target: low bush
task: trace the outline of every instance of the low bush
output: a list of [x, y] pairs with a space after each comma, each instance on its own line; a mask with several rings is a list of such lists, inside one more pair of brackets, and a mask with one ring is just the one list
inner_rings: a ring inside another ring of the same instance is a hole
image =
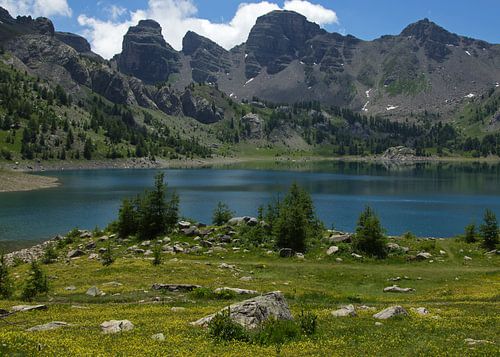
[[230, 311], [229, 309], [220, 313], [219, 313], [209, 322], [208, 327], [208, 334], [214, 341], [219, 342], [242, 341], [249, 341], [250, 337], [244, 327], [237, 323], [233, 321], [230, 317]]

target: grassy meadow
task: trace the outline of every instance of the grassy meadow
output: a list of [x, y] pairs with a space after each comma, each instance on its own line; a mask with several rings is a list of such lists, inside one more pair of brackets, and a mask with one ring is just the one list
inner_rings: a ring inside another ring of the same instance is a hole
[[[106, 267], [86, 255], [76, 259], [66, 259], [66, 252], [79, 245], [86, 245], [91, 239], [78, 239], [68, 246], [59, 246], [59, 259], [53, 264], [41, 265], [49, 278], [50, 293], [31, 302], [47, 304], [48, 310], [17, 313], [0, 320], [0, 355], [15, 356], [105, 356], [262, 356], [350, 356], [455, 355], [497, 356], [500, 352], [500, 267], [498, 255], [488, 255], [476, 244], [467, 244], [456, 239], [427, 240], [412, 238], [395, 239], [399, 245], [410, 247], [409, 255], [424, 250], [434, 256], [424, 261], [409, 261], [406, 255], [395, 254], [384, 260], [352, 257], [347, 244], [339, 244], [340, 251], [330, 256], [326, 255], [327, 243], [315, 246], [303, 258], [280, 258], [276, 252], [270, 253], [267, 247], [253, 248], [230, 244], [224, 246], [225, 251], [215, 252], [206, 248], [194, 253], [162, 253], [162, 264], [154, 267], [151, 256], [127, 252], [126, 248], [138, 242], [111, 241], [115, 263]], [[283, 291], [294, 316], [309, 310], [318, 316], [318, 332], [314, 335], [280, 345], [262, 345], [243, 342], [216, 343], [209, 338], [206, 330], [188, 324], [234, 302], [245, 300], [246, 296], [228, 296], [224, 299], [192, 293], [161, 293], [150, 288], [155, 283], [180, 283], [197, 284], [207, 288], [230, 287], [252, 289], [260, 292]], [[19, 300], [21, 286], [27, 275], [29, 264], [20, 264], [9, 270], [17, 288], [12, 300], [0, 302], [0, 308], [8, 310], [14, 305], [27, 304]], [[132, 331], [111, 335], [102, 335], [99, 324], [110, 319], [120, 320], [128, 319], [136, 326]], [[373, 314], [391, 305], [402, 305], [411, 316], [386, 320], [377, 326]], [[357, 310], [358, 317], [332, 317], [331, 312], [344, 304], [365, 305], [374, 310]], [[28, 327], [61, 320], [72, 326], [44, 332], [27, 332]], [[402, 294], [384, 293], [383, 288], [394, 284], [414, 288], [415, 292]], [[195, 244], [192, 238], [173, 233], [172, 244]], [[93, 285], [105, 292], [105, 296], [91, 297], [84, 294]], [[428, 308], [430, 314], [422, 316], [411, 310], [420, 307]], [[151, 335], [163, 332], [166, 341], [152, 340]], [[99, 242], [93, 252], [107, 246], [107, 242]], [[468, 344], [467, 338], [484, 342]], [[228, 268], [220, 267], [221, 262], [235, 266]], [[400, 282], [387, 281], [400, 276]], [[66, 290], [72, 285], [76, 290]]]

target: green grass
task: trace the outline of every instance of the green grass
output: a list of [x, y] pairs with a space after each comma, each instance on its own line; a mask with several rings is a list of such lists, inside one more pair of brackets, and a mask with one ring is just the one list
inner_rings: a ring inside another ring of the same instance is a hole
[[[469, 245], [453, 239], [436, 241], [435, 248], [425, 240], [407, 239], [397, 243], [411, 247], [411, 255], [425, 247], [434, 253], [433, 261], [407, 262], [406, 256], [395, 256], [383, 261], [368, 259], [356, 261], [347, 250], [330, 257], [325, 254], [326, 246], [318, 247], [308, 253], [305, 260], [280, 258], [266, 253], [264, 248], [255, 248], [247, 252], [233, 252], [229, 244], [227, 252], [206, 254], [206, 249], [196, 254], [164, 255], [163, 264], [155, 267], [148, 258], [124, 253], [127, 246], [115, 247], [116, 262], [108, 268], [85, 257], [67, 262], [63, 260], [43, 267], [50, 277], [50, 294], [34, 302], [48, 303], [49, 310], [14, 315], [0, 322], [0, 354], [19, 353], [23, 355], [236, 355], [274, 355], [275, 347], [239, 342], [217, 344], [210, 340], [205, 330], [193, 327], [189, 323], [216, 311], [233, 302], [245, 299], [239, 296], [229, 296], [227, 300], [205, 294], [161, 293], [150, 290], [153, 283], [182, 283], [199, 284], [211, 290], [225, 286], [250, 289], [264, 292], [280, 290], [284, 293], [295, 317], [302, 311], [310, 311], [318, 315], [318, 334], [282, 345], [281, 352], [285, 356], [309, 355], [498, 355], [499, 347], [500, 268], [498, 256], [488, 256], [476, 245]], [[383, 322], [383, 326], [375, 326], [371, 311], [359, 311], [356, 318], [334, 318], [329, 314], [341, 304], [369, 305], [379, 310], [398, 303], [410, 311], [411, 317]], [[136, 325], [134, 331], [106, 337], [100, 333], [99, 324], [109, 319], [128, 319]], [[52, 321], [66, 321], [71, 327], [53, 331], [34, 333], [25, 332], [26, 328]], [[395, 276], [408, 277], [395, 284], [416, 289], [415, 293], [405, 294], [382, 293], [382, 288], [394, 284], [386, 280]], [[11, 270], [17, 285], [16, 297], [26, 276], [28, 265], [22, 265]], [[106, 292], [106, 296], [94, 298], [85, 295], [86, 290], [94, 285]], [[470, 346], [464, 342], [464, 338], [483, 339], [494, 343]], [[430, 315], [422, 317], [411, 312], [411, 307], [429, 308]], [[150, 336], [160, 332], [165, 334], [166, 342], [153, 341]], [[218, 268], [221, 262], [237, 265], [238, 271]], [[18, 301], [0, 301], [0, 309], [23, 303]], [[173, 235], [172, 240], [194, 243], [191, 239]], [[120, 282], [123, 286], [105, 286], [109, 282]], [[240, 281], [242, 276], [252, 276], [252, 281]], [[181, 311], [171, 311], [173, 306], [186, 307]], [[64, 290], [69, 285], [75, 285], [76, 291]], [[464, 261], [464, 255], [472, 257], [472, 261]], [[69, 246], [60, 252], [63, 257]], [[447, 253], [441, 256], [438, 250], [443, 250]], [[152, 302], [158, 296], [162, 302]], [[340, 256], [344, 262], [334, 261]]]

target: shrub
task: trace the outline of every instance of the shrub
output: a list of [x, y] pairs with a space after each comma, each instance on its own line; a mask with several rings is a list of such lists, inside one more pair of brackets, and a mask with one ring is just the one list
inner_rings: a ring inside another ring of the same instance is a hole
[[201, 287], [195, 289], [190, 293], [193, 298], [200, 299], [208, 299], [212, 298], [214, 293], [213, 292], [212, 290], [208, 288]]
[[298, 323], [302, 331], [302, 333], [308, 336], [311, 336], [315, 334], [317, 330], [317, 324], [318, 316], [312, 312], [308, 312], [304, 313], [304, 311], [302, 311], [298, 318]]
[[155, 266], [161, 265], [162, 261], [162, 251], [160, 246], [158, 245], [156, 245], [153, 249], [153, 259], [152, 264]]
[[223, 311], [214, 316], [214, 318], [209, 322], [208, 327], [208, 332], [209, 336], [217, 342], [244, 341], [249, 341], [249, 336], [247, 332], [244, 327], [237, 323], [233, 321], [230, 317], [230, 310], [228, 309], [225, 311]]
[[254, 341], [261, 345], [275, 345], [277, 351], [280, 351], [283, 344], [299, 339], [301, 335], [301, 327], [296, 322], [289, 320], [283, 320], [271, 319], [263, 323], [254, 336]]
[[214, 293], [215, 298], [221, 300], [230, 300], [235, 298], [236, 297], [236, 293], [234, 291], [228, 290], [221, 290], [219, 291]]
[[103, 266], [110, 266], [115, 260], [113, 256], [110, 243], [107, 244], [106, 250], [102, 255], [102, 262]]
[[233, 213], [226, 204], [222, 202], [218, 202], [217, 206], [216, 207], [213, 212], [212, 221], [213, 224], [219, 226], [226, 224], [233, 216]]
[[465, 229], [464, 239], [466, 243], [475, 243], [476, 241], [476, 228], [475, 224], [470, 224], [466, 226]]
[[8, 299], [12, 297], [13, 291], [13, 286], [12, 281], [10, 277], [8, 268], [6, 262], [4, 253], [1, 253], [0, 258], [0, 298], [4, 299]]
[[364, 253], [368, 255], [380, 258], [384, 258], [387, 256], [386, 239], [383, 228], [382, 228], [379, 220], [374, 211], [369, 207], [368, 205], [359, 217], [353, 241], [353, 248], [357, 251]]
[[46, 248], [44, 252], [44, 257], [43, 255], [42, 262], [45, 264], [50, 264], [56, 261], [58, 257], [58, 255], [53, 245], [51, 244], [49, 244]]
[[411, 240], [413, 240], [417, 238], [412, 232], [408, 231], [404, 233], [401, 237], [401, 238]]
[[41, 269], [37, 263], [34, 260], [31, 264], [31, 268], [29, 274], [29, 276], [26, 282], [21, 295], [22, 300], [28, 301], [32, 301], [35, 297], [41, 294], [47, 293], [49, 291], [48, 280], [45, 274]]
[[480, 229], [483, 240], [482, 244], [484, 248], [488, 250], [492, 250], [496, 248], [496, 246], [499, 242], [499, 229], [497, 219], [494, 213], [490, 210], [486, 210], [484, 217], [484, 222], [481, 226]]

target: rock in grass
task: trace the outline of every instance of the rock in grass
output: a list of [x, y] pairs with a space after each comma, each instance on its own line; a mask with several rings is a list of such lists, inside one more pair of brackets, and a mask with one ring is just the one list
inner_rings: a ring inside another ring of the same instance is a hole
[[93, 286], [87, 290], [86, 295], [93, 297], [101, 296], [106, 295], [100, 289], [95, 286]]
[[[292, 316], [287, 303], [282, 293], [278, 291], [276, 292], [272, 292], [234, 304], [220, 311], [226, 311], [229, 309], [231, 319], [246, 328], [253, 329], [257, 327], [270, 318], [274, 318], [278, 320], [293, 320]], [[193, 325], [206, 327], [217, 314], [213, 314], [196, 321], [191, 324]]]
[[351, 256], [357, 259], [362, 259], [363, 257], [361, 255], [354, 253], [352, 253]]
[[339, 250], [340, 249], [336, 246], [331, 246], [331, 248], [330, 246], [326, 252], [327, 255], [329, 256], [338, 252]]
[[128, 331], [132, 330], [135, 326], [128, 320], [109, 320], [111, 321], [106, 321], [104, 322], [100, 325], [101, 329], [104, 334], [111, 334]]
[[13, 312], [22, 312], [40, 310], [46, 310], [49, 308], [45, 305], [19, 305], [17, 306], [13, 306], [12, 309]]
[[283, 258], [289, 258], [294, 256], [294, 251], [290, 248], [283, 248], [279, 250], [279, 256]]
[[470, 346], [473, 346], [479, 344], [493, 344], [493, 342], [486, 340], [476, 340], [471, 338], [467, 338], [463, 340]]
[[399, 306], [392, 306], [381, 311], [376, 314], [372, 316], [377, 319], [383, 319], [381, 320], [392, 318], [396, 316], [408, 316], [408, 313], [403, 307]]
[[407, 293], [415, 291], [415, 289], [411, 288], [402, 288], [397, 285], [392, 285], [394, 286], [387, 287], [383, 289], [383, 292], [403, 293]]
[[464, 256], [464, 260], [469, 261], [473, 260], [472, 259], [472, 258], [468, 256]]
[[414, 311], [418, 314], [423, 316], [424, 315], [430, 314], [429, 313], [429, 311], [424, 307], [421, 307], [412, 309]]
[[171, 310], [173, 312], [182, 312], [186, 310], [186, 308], [182, 307], [172, 307]]
[[353, 317], [357, 316], [354, 306], [351, 304], [349, 305], [343, 306], [339, 309], [331, 312], [332, 316], [337, 317]]
[[47, 331], [56, 329], [64, 327], [70, 326], [68, 323], [59, 321], [55, 321], [45, 324], [41, 325], [37, 325], [26, 330], [29, 332], [46, 331]]
[[426, 260], [432, 258], [432, 254], [431, 254], [427, 252], [421, 252], [417, 254], [416, 257], [417, 260]]
[[259, 293], [258, 292], [254, 290], [242, 289], [238, 288], [222, 287], [223, 288], [218, 288], [213, 291], [216, 293], [218, 293], [226, 291], [232, 292], [238, 295], [256, 295]]
[[67, 291], [75, 291], [76, 289], [76, 287], [74, 286], [69, 286], [64, 289]]
[[172, 292], [189, 292], [201, 287], [200, 285], [188, 284], [154, 284], [152, 287], [153, 290], [162, 290]]
[[80, 257], [86, 254], [85, 253], [83, 250], [77, 249], [76, 250], [72, 250], [68, 252], [67, 257], [69, 259]]
[[165, 337], [163, 333], [157, 333], [159, 334], [155, 334], [150, 337], [153, 339], [153, 340], [162, 342], [165, 341]]

